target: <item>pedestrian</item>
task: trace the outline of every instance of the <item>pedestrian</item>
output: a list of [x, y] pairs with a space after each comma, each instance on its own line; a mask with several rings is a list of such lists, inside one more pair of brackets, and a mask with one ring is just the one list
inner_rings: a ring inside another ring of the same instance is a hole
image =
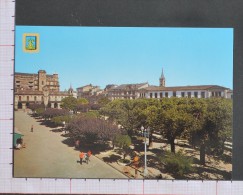
[[80, 145], [80, 140], [76, 140], [75, 142], [75, 146], [77, 150], [78, 149]]
[[82, 166], [82, 164], [84, 157], [84, 153], [82, 152], [81, 151], [79, 155], [80, 159], [80, 163]]
[[32, 133], [34, 128], [32, 124], [31, 129], [31, 131]]
[[92, 154], [90, 150], [87, 152], [86, 159], [88, 165], [88, 161], [90, 161], [90, 157]]
[[133, 163], [135, 167], [134, 170], [135, 168], [135, 178], [139, 177], [138, 176], [138, 167], [139, 161], [139, 157], [140, 156], [136, 155], [133, 160]]

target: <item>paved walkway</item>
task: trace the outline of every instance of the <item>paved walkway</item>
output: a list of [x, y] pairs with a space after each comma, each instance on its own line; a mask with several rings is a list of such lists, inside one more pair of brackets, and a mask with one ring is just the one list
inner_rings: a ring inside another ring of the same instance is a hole
[[[24, 135], [23, 139], [26, 144], [26, 148], [23, 148], [19, 150], [14, 150], [14, 177], [34, 177], [43, 178], [47, 177], [54, 178], [127, 178], [127, 177], [104, 162], [94, 156], [91, 156], [89, 164], [84, 163], [81, 165], [78, 163], [79, 159], [79, 152], [72, 147], [69, 147], [65, 144], [61, 142], [67, 138], [61, 136], [60, 133], [52, 132], [51, 129], [43, 125], [42, 125], [33, 118], [29, 116], [26, 112], [20, 111], [15, 111], [15, 125]], [[32, 124], [34, 127], [34, 132], [30, 132], [31, 126]]]

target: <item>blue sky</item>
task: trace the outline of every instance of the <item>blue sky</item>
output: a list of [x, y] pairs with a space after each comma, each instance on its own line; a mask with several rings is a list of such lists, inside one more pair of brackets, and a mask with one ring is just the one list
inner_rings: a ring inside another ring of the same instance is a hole
[[[61, 90], [68, 89], [70, 85], [74, 88], [80, 87], [89, 84], [97, 85], [103, 88], [108, 84], [120, 84], [148, 82], [152, 85], [159, 85], [159, 79], [163, 67], [167, 87], [168, 86], [201, 85], [209, 85], [213, 84], [228, 87], [232, 89], [233, 85], [233, 28], [177, 28], [123, 27], [62, 27], [28, 26], [16, 26], [16, 37], [15, 68], [15, 72], [36, 73], [41, 69], [45, 70], [49, 74], [58, 73]], [[22, 38], [24, 33], [39, 33], [40, 39], [40, 49], [39, 53], [24, 53], [22, 45]]]

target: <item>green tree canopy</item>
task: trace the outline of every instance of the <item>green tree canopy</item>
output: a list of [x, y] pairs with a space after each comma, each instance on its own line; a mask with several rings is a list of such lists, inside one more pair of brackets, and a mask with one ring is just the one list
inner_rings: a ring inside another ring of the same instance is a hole
[[62, 99], [61, 104], [61, 108], [67, 109], [73, 111], [74, 111], [77, 105], [77, 99], [71, 96], [69, 97], [65, 97], [67, 98]]

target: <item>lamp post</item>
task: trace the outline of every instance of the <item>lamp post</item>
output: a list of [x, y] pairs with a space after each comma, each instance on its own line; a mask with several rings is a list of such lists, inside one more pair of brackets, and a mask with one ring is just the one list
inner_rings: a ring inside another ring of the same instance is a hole
[[144, 157], [145, 155], [144, 159], [145, 163], [144, 161], [144, 177], [146, 177], [148, 173], [147, 166], [147, 144], [146, 139], [148, 134], [149, 136], [149, 129], [150, 131], [149, 126], [147, 129], [142, 126], [141, 125], [141, 130], [144, 135], [145, 139], [145, 143], [144, 141], [145, 145], [145, 151], [144, 155], [145, 153]]

